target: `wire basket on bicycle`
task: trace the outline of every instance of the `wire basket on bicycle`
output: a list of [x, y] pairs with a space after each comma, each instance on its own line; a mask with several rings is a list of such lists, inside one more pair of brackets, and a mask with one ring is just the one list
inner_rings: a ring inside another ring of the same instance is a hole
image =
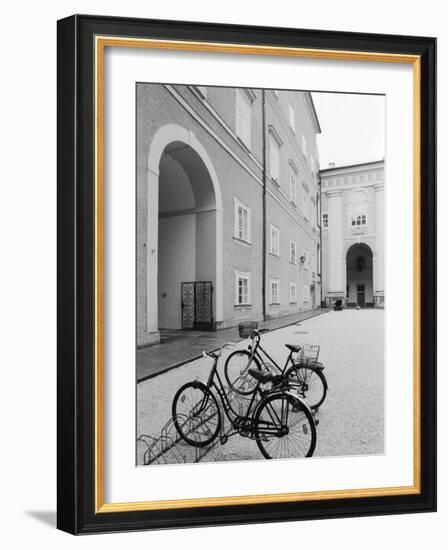
[[241, 322], [238, 326], [240, 339], [241, 338], [247, 338], [252, 337], [253, 333], [258, 329], [258, 322]]
[[320, 346], [316, 345], [304, 344], [302, 347], [298, 357], [294, 364], [298, 365], [319, 366], [318, 359], [320, 351]]

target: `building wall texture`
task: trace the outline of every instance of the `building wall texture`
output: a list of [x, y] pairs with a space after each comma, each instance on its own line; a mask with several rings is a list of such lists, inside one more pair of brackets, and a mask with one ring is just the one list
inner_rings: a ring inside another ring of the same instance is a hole
[[[316, 134], [320, 131], [311, 96], [305, 92], [242, 90], [231, 88], [137, 84], [137, 342], [140, 347], [159, 341], [159, 329], [182, 329], [181, 282], [209, 280], [213, 283], [213, 330], [233, 326], [240, 322], [287, 315], [318, 307], [321, 301], [318, 263], [320, 240], [320, 196]], [[250, 141], [238, 134], [238, 101], [250, 106]], [[248, 215], [248, 237], [240, 239], [237, 234], [235, 218], [238, 206], [242, 204]], [[238, 304], [238, 274], [248, 274], [249, 298]], [[271, 223], [279, 231], [279, 247], [276, 254], [271, 253]], [[271, 141], [278, 149], [278, 167], [272, 166]], [[279, 281], [275, 304], [271, 298], [271, 280]], [[290, 256], [291, 240], [296, 243], [295, 259]], [[294, 174], [296, 192], [291, 192], [291, 174]], [[296, 285], [295, 296], [291, 296], [291, 283]]]

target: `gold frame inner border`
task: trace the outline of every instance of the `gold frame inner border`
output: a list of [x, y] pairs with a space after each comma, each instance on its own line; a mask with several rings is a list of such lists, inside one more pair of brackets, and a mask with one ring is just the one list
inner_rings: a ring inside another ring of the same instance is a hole
[[[265, 46], [168, 40], [129, 38], [110, 36], [96, 36], [94, 46], [95, 72], [95, 251], [95, 412], [95, 513], [101, 513], [172, 509], [269, 503], [277, 503], [419, 494], [421, 477], [420, 372], [420, 272], [421, 229], [420, 208], [420, 182], [421, 68], [420, 56], [383, 53]], [[405, 486], [308, 492], [234, 496], [134, 502], [108, 503], [104, 502], [104, 85], [104, 59], [106, 47], [136, 48], [234, 54], [295, 57], [304, 58], [409, 64], [413, 65], [413, 259], [413, 311], [414, 315], [413, 332], [413, 473], [414, 481], [412, 486]]]

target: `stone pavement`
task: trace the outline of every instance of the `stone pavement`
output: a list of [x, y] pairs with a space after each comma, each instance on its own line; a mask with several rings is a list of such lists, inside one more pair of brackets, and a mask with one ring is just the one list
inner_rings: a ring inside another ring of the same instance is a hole
[[[219, 348], [224, 342], [237, 342], [241, 340], [238, 334], [238, 327], [234, 327], [213, 332], [209, 331], [163, 331], [162, 336], [164, 343], [143, 348], [137, 350], [137, 379], [138, 383], [168, 371], [178, 366], [196, 359], [202, 355], [202, 351], [213, 351]], [[264, 322], [260, 322], [259, 327], [273, 330], [305, 320], [328, 311], [327, 309], [318, 309], [316, 310], [303, 312], [288, 316], [269, 320]]]
[[[323, 362], [329, 386], [327, 397], [317, 415], [319, 419], [315, 457], [383, 454], [384, 448], [384, 311], [378, 309], [332, 311], [304, 321], [299, 326], [293, 325], [263, 335], [263, 346], [282, 365], [288, 353], [283, 343], [317, 344], [321, 346], [319, 360]], [[197, 378], [205, 381], [211, 367], [211, 359], [201, 358], [137, 385], [137, 433], [158, 436], [163, 426], [171, 418], [171, 405], [175, 393], [181, 385]], [[254, 460], [263, 458], [255, 442], [235, 435], [224, 445], [216, 444], [201, 461], [216, 461]], [[226, 355], [219, 361], [221, 375]], [[236, 347], [244, 347], [245, 342], [240, 342]]]

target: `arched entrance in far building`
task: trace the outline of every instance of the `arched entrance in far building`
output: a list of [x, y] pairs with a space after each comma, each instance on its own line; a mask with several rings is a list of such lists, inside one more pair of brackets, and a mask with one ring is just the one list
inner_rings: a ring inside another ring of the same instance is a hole
[[347, 271], [346, 282], [346, 302], [348, 307], [374, 307], [373, 286], [373, 254], [371, 248], [364, 243], [355, 243], [348, 249], [346, 257], [346, 267]]
[[161, 128], [153, 138], [149, 155], [148, 210], [147, 299], [147, 319], [148, 333], [157, 333], [162, 329], [214, 329], [217, 322], [222, 321], [222, 201], [217, 177], [209, 157], [193, 133], [177, 125], [168, 125]]

